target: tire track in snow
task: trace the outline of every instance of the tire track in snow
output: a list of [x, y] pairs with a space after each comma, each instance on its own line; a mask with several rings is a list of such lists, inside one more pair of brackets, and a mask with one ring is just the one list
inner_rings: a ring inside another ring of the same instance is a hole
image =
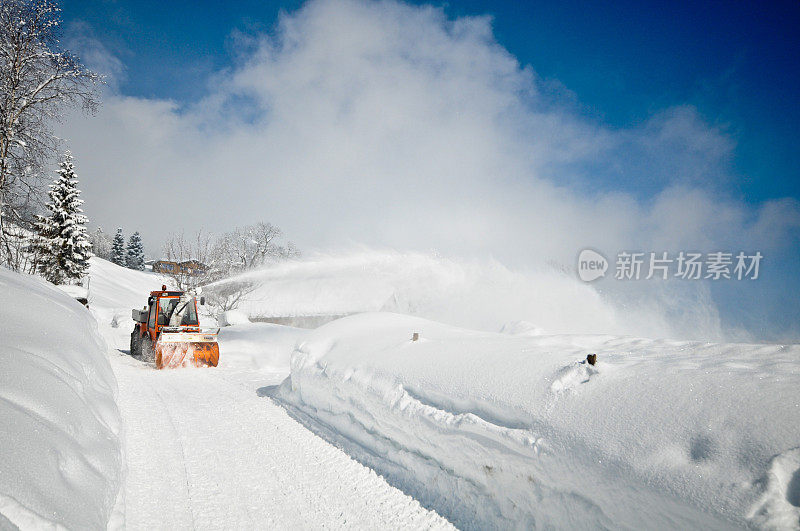
[[110, 359], [119, 383], [119, 401], [127, 439], [128, 475], [125, 482], [127, 523], [128, 528], [190, 529], [251, 528], [386, 528], [399, 529], [448, 528], [450, 524], [389, 484], [371, 470], [363, 466], [292, 419], [283, 408], [256, 394], [258, 387], [279, 383], [274, 376], [235, 372], [218, 368], [159, 371], [116, 352]]
[[[162, 393], [169, 395], [165, 402], [175, 411], [173, 416], [179, 434], [186, 449], [184, 466], [187, 471], [187, 485], [193, 502], [196, 527], [202, 529], [212, 528], [220, 514], [235, 515], [235, 527], [257, 527], [262, 519], [243, 501], [248, 498], [241, 485], [248, 485], [236, 463], [222, 461], [221, 455], [229, 455], [229, 450], [242, 449], [245, 455], [236, 460], [244, 463], [250, 446], [238, 444], [228, 444], [223, 435], [235, 434], [239, 441], [246, 432], [238, 423], [234, 426], [227, 425], [218, 430], [210, 430], [206, 417], [221, 406], [226, 406], [226, 397], [231, 395], [213, 384], [213, 379], [209, 379], [205, 371], [191, 371], [189, 384], [196, 392], [188, 394], [177, 386], [164, 386]], [[187, 375], [170, 376], [168, 372], [160, 373], [167, 378], [182, 378]], [[222, 442], [225, 444], [215, 446], [214, 442]], [[227, 493], [220, 487], [225, 485]], [[219, 414], [213, 417], [219, 419]], [[239, 418], [234, 414], [233, 419]]]
[[192, 511], [191, 494], [189, 483], [189, 476], [186, 467], [186, 454], [184, 446], [181, 440], [181, 436], [176, 426], [173, 416], [169, 410], [169, 404], [163, 398], [161, 394], [150, 382], [145, 381], [148, 386], [158, 398], [161, 402], [176, 442], [180, 450], [181, 462], [183, 465], [183, 475], [187, 499], [187, 509], [192, 521], [192, 528], [196, 528], [195, 523], [194, 515]]
[[147, 380], [140, 377], [147, 370], [146, 366], [127, 357], [115, 356], [112, 361], [118, 384], [118, 404], [123, 420], [126, 451], [125, 504], [126, 527], [140, 529], [147, 528], [149, 523], [158, 520], [158, 528], [191, 529], [194, 525], [188, 498], [187, 479], [174, 464], [183, 462], [183, 452], [176, 447], [177, 432], [161, 411], [163, 403]]

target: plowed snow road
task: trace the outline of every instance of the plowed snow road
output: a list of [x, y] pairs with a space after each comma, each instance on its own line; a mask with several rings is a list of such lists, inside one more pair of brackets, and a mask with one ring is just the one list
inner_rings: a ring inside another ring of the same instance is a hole
[[110, 358], [119, 386], [118, 403], [123, 420], [127, 471], [124, 487], [125, 526], [129, 529], [249, 529], [346, 528], [393, 529], [448, 528], [450, 524], [389, 484], [376, 474], [306, 429], [268, 398], [257, 395], [258, 388], [279, 383], [281, 376], [222, 369], [190, 369], [159, 371], [115, 350]]

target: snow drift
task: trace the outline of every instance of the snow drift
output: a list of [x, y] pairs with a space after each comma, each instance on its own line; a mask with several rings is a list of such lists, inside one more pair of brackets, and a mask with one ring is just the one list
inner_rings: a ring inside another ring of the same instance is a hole
[[[687, 299], [688, 295], [677, 291], [668, 297], [639, 301], [614, 302], [600, 294], [593, 286], [580, 282], [571, 274], [552, 268], [544, 268], [522, 272], [510, 270], [496, 261], [471, 261], [450, 259], [422, 253], [367, 250], [344, 255], [314, 255], [301, 260], [282, 263], [217, 283], [248, 281], [259, 285], [238, 308], [253, 318], [279, 318], [309, 316], [330, 316], [329, 320], [360, 312], [386, 311], [414, 315], [462, 327], [497, 332], [508, 322], [523, 320], [551, 333], [599, 333], [630, 334], [648, 337], [719, 338], [722, 334], [717, 311], [709, 301]], [[652, 302], [670, 300], [676, 309]]]
[[286, 374], [289, 369], [290, 357], [298, 340], [308, 334], [307, 330], [267, 323], [244, 323], [223, 327], [219, 332], [220, 354], [219, 368], [253, 369]]
[[[735, 526], [792, 527], [800, 526], [800, 367], [800, 346], [719, 344], [580, 335], [519, 336], [468, 331], [409, 316], [379, 313], [347, 317], [312, 331], [293, 353], [290, 375], [276, 395], [299, 419], [386, 477], [392, 483], [463, 528], [555, 528], [711, 529]], [[590, 352], [599, 355], [596, 367], [582, 362]]]
[[120, 419], [115, 399], [116, 382], [107, 359], [107, 346], [98, 333], [96, 322], [85, 308], [66, 294], [38, 278], [21, 276], [4, 269], [0, 269], [0, 395], [0, 523], [0, 527], [40, 528], [61, 526], [72, 529], [104, 529], [111, 516], [121, 481], [122, 462], [119, 437]]

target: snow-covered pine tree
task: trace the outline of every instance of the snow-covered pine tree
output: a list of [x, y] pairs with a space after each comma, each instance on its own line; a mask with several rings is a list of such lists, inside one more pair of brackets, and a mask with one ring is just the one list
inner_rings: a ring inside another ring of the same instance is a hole
[[130, 237], [127, 248], [126, 263], [127, 267], [131, 269], [142, 271], [144, 270], [144, 254], [143, 245], [138, 230]]
[[87, 218], [82, 214], [80, 192], [71, 153], [67, 150], [57, 172], [58, 176], [50, 187], [49, 196], [51, 201], [45, 206], [50, 212], [50, 216], [37, 216], [36, 229], [37, 235], [32, 246], [37, 255], [38, 270], [47, 280], [55, 284], [61, 284], [67, 281], [81, 278], [88, 272], [91, 247], [86, 231]]
[[116, 264], [122, 266], [126, 266], [126, 257], [125, 242], [121, 226], [117, 231], [112, 242], [111, 261]]

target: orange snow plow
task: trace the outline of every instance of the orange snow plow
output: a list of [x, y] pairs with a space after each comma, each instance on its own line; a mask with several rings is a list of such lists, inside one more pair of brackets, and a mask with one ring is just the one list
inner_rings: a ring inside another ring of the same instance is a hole
[[[217, 366], [219, 358], [219, 348], [217, 340], [219, 328], [200, 328], [197, 313], [197, 302], [195, 297], [182, 291], [169, 291], [162, 285], [162, 290], [151, 292], [146, 306], [141, 310], [132, 310], [132, 317], [136, 324], [131, 334], [130, 354], [146, 361], [153, 361], [157, 368], [198, 367]], [[204, 303], [203, 297], [200, 304]]]
[[219, 349], [217, 341], [217, 329], [210, 333], [201, 329], [195, 332], [164, 329], [155, 344], [155, 363], [158, 368], [173, 368], [187, 366], [201, 367], [206, 366], [217, 366], [219, 358]]

